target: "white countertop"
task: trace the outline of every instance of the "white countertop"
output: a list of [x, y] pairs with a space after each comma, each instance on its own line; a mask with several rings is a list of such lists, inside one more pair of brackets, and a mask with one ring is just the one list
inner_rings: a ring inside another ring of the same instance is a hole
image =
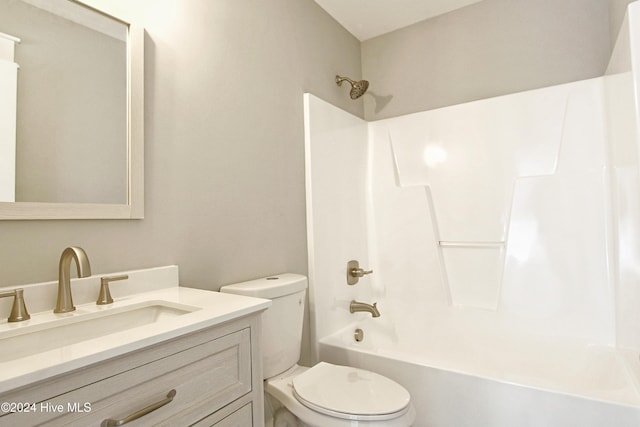
[[[166, 288], [129, 295], [117, 298], [117, 285], [112, 286], [115, 303], [100, 307], [93, 302], [76, 305], [76, 311], [63, 314], [55, 314], [50, 310], [31, 314], [31, 319], [23, 322], [9, 323], [5, 321], [0, 324], [0, 349], [3, 337], [19, 335], [23, 327], [32, 330], [40, 325], [44, 328], [52, 321], [83, 316], [95, 316], [104, 310], [122, 309], [154, 301], [188, 307], [194, 311], [148, 324], [113, 333], [66, 346], [29, 355], [12, 360], [0, 361], [0, 393], [4, 392], [99, 362], [167, 340], [267, 309], [271, 304], [270, 300], [254, 298], [178, 286], [170, 283]], [[129, 276], [135, 278], [135, 272]]]

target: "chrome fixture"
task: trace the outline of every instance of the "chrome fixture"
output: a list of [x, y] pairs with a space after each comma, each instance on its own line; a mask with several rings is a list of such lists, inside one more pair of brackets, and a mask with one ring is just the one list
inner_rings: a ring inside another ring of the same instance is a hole
[[11, 291], [0, 291], [0, 298], [5, 297], [14, 297], [14, 299], [12, 307], [11, 312], [8, 318], [8, 322], [17, 322], [26, 320], [30, 319], [30, 315], [27, 311], [23, 295], [23, 288], [19, 288]]
[[53, 313], [64, 313], [74, 311], [75, 307], [73, 304], [70, 282], [70, 271], [71, 259], [75, 260], [77, 266], [78, 278], [91, 276], [91, 271], [88, 256], [82, 248], [78, 247], [67, 247], [62, 253], [59, 265], [59, 277], [57, 301], [56, 307]]
[[366, 80], [355, 81], [347, 77], [342, 77], [337, 74], [335, 80], [338, 86], [341, 86], [343, 81], [345, 80], [351, 84], [350, 97], [354, 100], [358, 98], [364, 94], [367, 90], [370, 83]]
[[358, 328], [354, 330], [354, 338], [356, 342], [362, 342], [364, 338], [364, 332], [362, 329]]
[[96, 302], [97, 305], [104, 305], [114, 303], [110, 293], [109, 284], [110, 282], [128, 279], [128, 275], [121, 275], [119, 276], [101, 277], [100, 282], [101, 280], [101, 286], [98, 299]]
[[359, 266], [359, 261], [355, 260], [350, 260], [347, 265], [347, 285], [354, 285], [358, 283], [359, 278], [366, 276], [364, 275], [372, 274], [373, 270], [366, 271]]
[[352, 300], [350, 304], [350, 313], [361, 312], [366, 312], [371, 313], [372, 317], [380, 317], [380, 313], [377, 308], [377, 303], [373, 303], [373, 305]]

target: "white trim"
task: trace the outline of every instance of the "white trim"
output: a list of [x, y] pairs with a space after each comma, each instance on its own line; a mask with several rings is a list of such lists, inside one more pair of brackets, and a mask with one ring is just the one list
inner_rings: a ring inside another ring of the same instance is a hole
[[128, 204], [59, 203], [19, 202], [0, 202], [0, 220], [32, 220], [55, 219], [140, 219], [144, 218], [144, 29], [130, 24], [129, 29], [128, 58], [128, 79], [129, 83], [128, 92], [128, 149], [129, 153], [128, 164]]

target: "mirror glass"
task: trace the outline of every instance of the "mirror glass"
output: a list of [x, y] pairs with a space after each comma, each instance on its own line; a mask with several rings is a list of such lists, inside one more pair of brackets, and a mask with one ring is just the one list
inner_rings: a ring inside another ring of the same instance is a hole
[[[132, 111], [131, 98], [140, 99], [140, 94], [132, 95], [132, 73], [142, 67], [135, 68], [136, 59], [132, 58], [131, 25], [72, 0], [2, 0], [0, 4], [0, 58], [0, 194], [0, 218], [3, 210], [13, 204], [30, 211], [38, 208], [57, 212], [54, 217], [77, 218], [83, 205], [92, 205], [93, 213], [86, 217], [137, 217], [130, 214], [100, 214], [94, 209], [104, 205], [126, 207], [132, 204], [132, 171], [129, 165], [140, 165], [141, 159], [132, 162], [131, 118], [142, 120], [142, 113]], [[75, 209], [67, 217], [63, 213], [67, 205]]]

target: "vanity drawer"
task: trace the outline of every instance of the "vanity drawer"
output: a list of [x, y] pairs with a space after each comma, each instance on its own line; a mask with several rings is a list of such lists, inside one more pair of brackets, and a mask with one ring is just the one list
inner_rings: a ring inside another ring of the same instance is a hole
[[220, 421], [214, 424], [215, 427], [246, 427], [252, 425], [252, 409], [250, 404], [248, 404], [243, 407]]
[[251, 403], [248, 403], [229, 414], [225, 413], [219, 413], [226, 411], [221, 411], [194, 424], [190, 427], [247, 427], [253, 425], [253, 411]]
[[196, 422], [251, 391], [251, 366], [250, 329], [246, 328], [160, 359], [61, 395], [38, 404], [38, 408], [62, 408], [62, 412], [41, 411], [31, 414], [12, 414], [0, 418], [0, 425], [31, 425], [44, 423], [48, 426], [66, 425], [81, 426], [99, 425], [106, 419], [120, 420], [158, 402], [167, 401], [170, 391], [175, 389], [175, 395], [171, 401], [135, 421], [129, 422], [129, 426], [170, 425], [188, 425]]

